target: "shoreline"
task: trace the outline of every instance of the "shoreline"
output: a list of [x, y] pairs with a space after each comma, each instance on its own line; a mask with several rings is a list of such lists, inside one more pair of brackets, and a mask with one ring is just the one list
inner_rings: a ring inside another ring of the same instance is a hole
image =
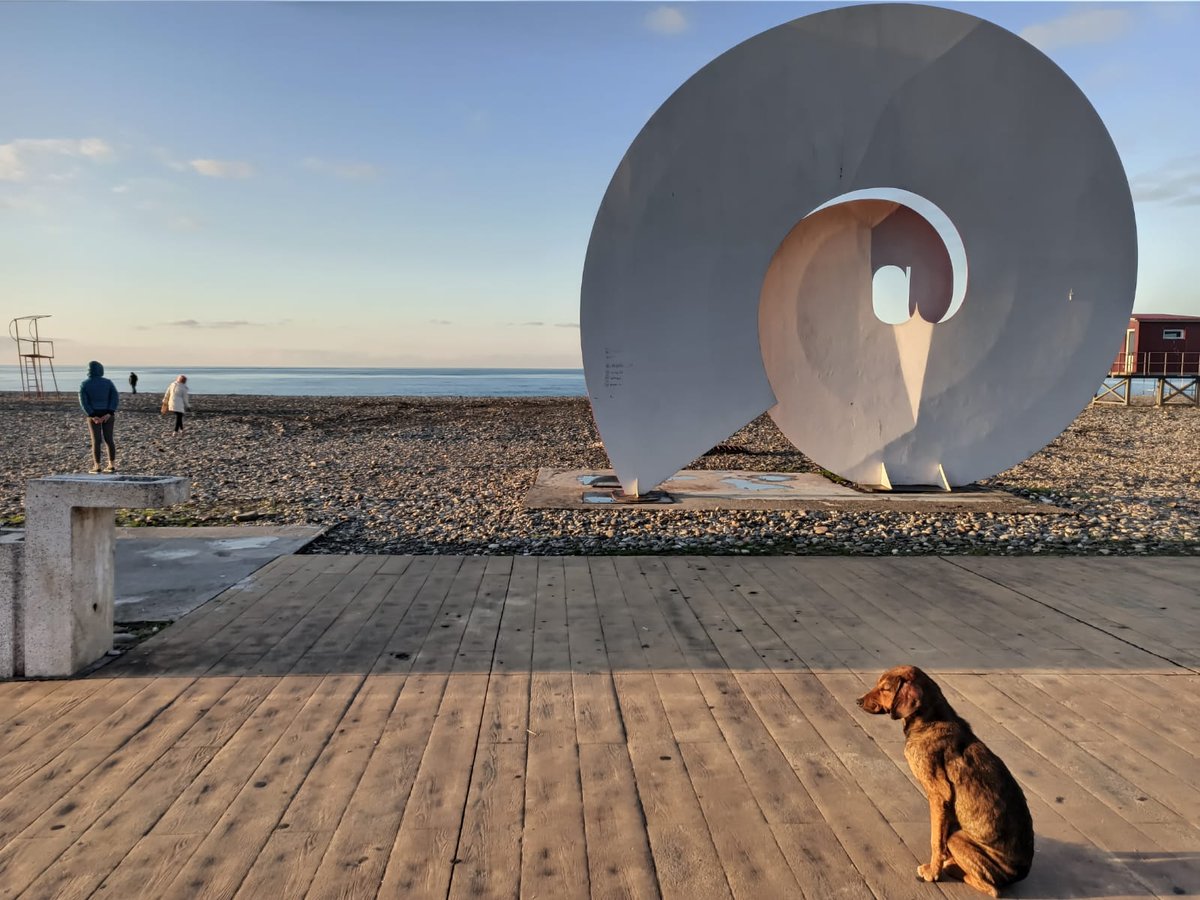
[[[1088, 407], [1062, 435], [1032, 458], [982, 484], [1069, 510], [1069, 515], [954, 511], [729, 511], [602, 507], [582, 510], [526, 510], [522, 504], [540, 466], [602, 469], [609, 466], [584, 397], [318, 397], [295, 395], [200, 395], [181, 439], [172, 437], [156, 393], [122, 394], [116, 432], [119, 471], [187, 475], [193, 479], [193, 500], [175, 509], [121, 514], [121, 524], [222, 525], [249, 521], [332, 526], [306, 553], [444, 553], [487, 554], [738, 553], [890, 555], [937, 554], [1200, 554], [1200, 469], [1190, 448], [1200, 447], [1200, 408]], [[0, 412], [7, 416], [14, 447], [0, 467], [0, 526], [20, 523], [25, 479], [55, 472], [86, 471], [91, 462], [87, 433], [73, 393], [39, 399], [0, 391]], [[762, 416], [688, 467], [793, 472], [820, 471]]]

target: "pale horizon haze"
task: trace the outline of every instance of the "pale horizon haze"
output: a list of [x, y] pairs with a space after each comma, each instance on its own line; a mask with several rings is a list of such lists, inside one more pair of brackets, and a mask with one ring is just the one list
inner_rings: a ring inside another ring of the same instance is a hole
[[[837, 4], [789, 3], [2, 3], [0, 9], [0, 273], [0, 319], [44, 313], [43, 335], [55, 339], [59, 374], [94, 358], [110, 366], [382, 366], [579, 367], [579, 285], [591, 225], [613, 172], [642, 125], [678, 86], [717, 55], [763, 30]], [[1038, 45], [1082, 87], [1111, 132], [1133, 188], [1139, 231], [1138, 311], [1200, 315], [1195, 260], [1200, 231], [1200, 4], [1054, 3], [943, 3], [994, 22]], [[6, 339], [0, 364], [16, 363], [14, 344]]]

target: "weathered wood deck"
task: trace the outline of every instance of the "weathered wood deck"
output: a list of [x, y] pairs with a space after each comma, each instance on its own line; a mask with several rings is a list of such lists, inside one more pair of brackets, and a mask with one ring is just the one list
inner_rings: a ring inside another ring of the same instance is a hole
[[1030, 801], [1040, 842], [1033, 872], [1012, 897], [1200, 897], [1200, 559], [499, 558], [286, 556], [88, 679], [0, 684], [0, 895], [43, 898], [548, 897], [928, 898], [978, 896], [960, 884], [921, 885], [913, 872], [927, 851], [927, 806], [904, 766], [899, 723], [859, 713], [852, 702], [886, 665], [912, 661], [938, 676], [951, 700], [1018, 775]]

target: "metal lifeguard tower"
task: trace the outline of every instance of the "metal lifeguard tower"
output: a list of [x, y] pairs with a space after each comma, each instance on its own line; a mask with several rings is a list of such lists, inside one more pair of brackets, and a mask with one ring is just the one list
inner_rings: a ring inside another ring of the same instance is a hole
[[59, 393], [53, 365], [54, 351], [52, 341], [40, 337], [38, 323], [40, 319], [49, 318], [48, 314], [13, 318], [10, 323], [9, 330], [10, 337], [16, 342], [21, 378], [21, 390], [25, 396], [42, 396], [45, 392], [43, 370], [43, 364], [49, 369], [54, 393]]

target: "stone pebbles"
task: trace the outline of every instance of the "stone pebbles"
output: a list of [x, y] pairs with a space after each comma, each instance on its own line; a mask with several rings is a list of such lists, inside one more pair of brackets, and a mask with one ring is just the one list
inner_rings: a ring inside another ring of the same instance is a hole
[[[171, 437], [169, 417], [159, 416], [157, 394], [123, 395], [116, 430], [121, 472], [186, 475], [193, 479], [193, 500], [173, 510], [120, 512], [122, 524], [308, 523], [330, 528], [307, 552], [329, 553], [600, 554], [620, 553], [1027, 554], [1200, 554], [1200, 410], [1193, 408], [1088, 408], [1062, 435], [1033, 458], [984, 483], [1068, 511], [1068, 515], [958, 511], [693, 511], [610, 507], [582, 510], [526, 510], [523, 500], [540, 467], [605, 468], [608, 461], [583, 398], [350, 398], [198, 396], [182, 437]], [[20, 525], [25, 479], [53, 473], [86, 471], [91, 462], [85, 421], [72, 395], [36, 400], [0, 393], [0, 408], [6, 420], [4, 461], [0, 469], [0, 524]], [[694, 468], [818, 471], [762, 416], [695, 462]]]

